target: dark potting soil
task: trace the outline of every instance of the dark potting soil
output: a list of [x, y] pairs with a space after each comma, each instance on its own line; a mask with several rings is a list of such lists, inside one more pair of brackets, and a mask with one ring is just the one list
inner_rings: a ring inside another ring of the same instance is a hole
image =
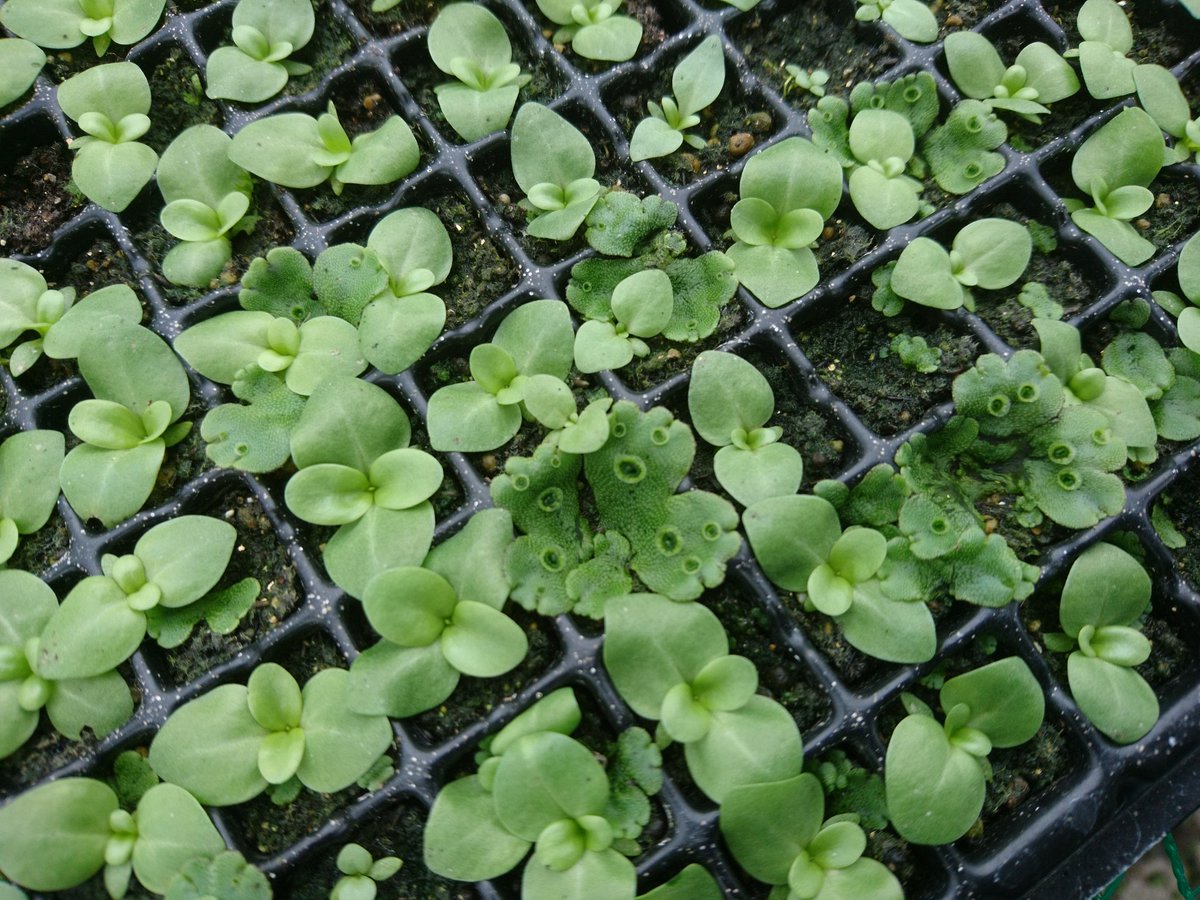
[[19, 143], [0, 153], [0, 255], [35, 254], [49, 245], [55, 232], [84, 207], [88, 201], [73, 189], [71, 178], [72, 154], [48, 120], [37, 119], [22, 127], [31, 141], [23, 148]]
[[[926, 310], [909, 303], [899, 316], [885, 318], [870, 307], [871, 287], [869, 281], [844, 298], [831, 298], [822, 304], [823, 309], [802, 313], [792, 327], [795, 339], [823, 382], [858, 414], [866, 426], [882, 436], [893, 435], [916, 425], [937, 406], [949, 400], [952, 379], [972, 364], [980, 351], [974, 336], [960, 333]], [[930, 346], [943, 350], [938, 372], [923, 374], [903, 364], [898, 355], [890, 352], [891, 338], [898, 334], [923, 337]]]

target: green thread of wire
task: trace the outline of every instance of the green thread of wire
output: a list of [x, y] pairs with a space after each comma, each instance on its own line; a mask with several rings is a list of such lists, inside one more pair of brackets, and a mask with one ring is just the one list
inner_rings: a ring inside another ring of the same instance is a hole
[[1164, 838], [1163, 844], [1176, 880], [1177, 887], [1184, 900], [1196, 900], [1200, 895], [1200, 888], [1192, 888], [1174, 836], [1169, 833]]

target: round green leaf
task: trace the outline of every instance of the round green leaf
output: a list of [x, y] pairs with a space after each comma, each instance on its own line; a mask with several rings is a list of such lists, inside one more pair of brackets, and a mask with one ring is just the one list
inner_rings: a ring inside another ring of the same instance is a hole
[[163, 400], [171, 406], [173, 422], [182, 416], [190, 400], [190, 386], [180, 360], [162, 338], [147, 329], [135, 324], [112, 321], [103, 334], [94, 334], [83, 340], [78, 357], [80, 371], [96, 398], [121, 403], [139, 415], [156, 400]]
[[571, 42], [572, 49], [582, 57], [593, 60], [618, 62], [633, 59], [642, 38], [642, 26], [635, 18], [619, 15], [612, 15], [596, 24], [583, 26], [575, 35]]
[[989, 40], [981, 34], [971, 31], [955, 31], [947, 36], [943, 44], [948, 68], [956, 85], [965, 96], [978, 100], [992, 99], [994, 88], [1002, 82], [1006, 68], [998, 52]]
[[493, 395], [473, 381], [439, 388], [429, 399], [427, 419], [430, 443], [433, 449], [441, 451], [482, 452], [496, 449], [513, 437], [521, 426], [520, 404], [499, 405]]
[[1125, 551], [1111, 544], [1097, 543], [1082, 552], [1072, 565], [1063, 587], [1060, 611], [1060, 619], [1063, 630], [1074, 639], [1085, 625], [1101, 628], [1107, 626], [1125, 626], [1133, 624], [1149, 606], [1152, 589], [1151, 579], [1143, 567]]
[[803, 464], [800, 452], [780, 441], [749, 451], [732, 446], [721, 447], [714, 456], [714, 474], [721, 485], [738, 503], [748, 507], [768, 498], [793, 495], [798, 491], [803, 477]]
[[525, 840], [534, 841], [546, 826], [560, 819], [602, 814], [608, 798], [609, 782], [604, 771], [589, 749], [571, 738], [554, 732], [544, 732], [527, 736], [516, 743], [501, 757], [496, 773], [493, 792], [497, 817], [511, 833]]
[[754, 877], [769, 884], [785, 884], [794, 861], [818, 833], [823, 819], [824, 793], [816, 776], [807, 773], [769, 784], [750, 784], [731, 789], [722, 803], [720, 813], [720, 830], [739, 864]]
[[136, 651], [145, 633], [146, 624], [145, 615], [130, 608], [124, 593], [113, 580], [105, 576], [92, 576], [84, 579], [73, 588], [47, 624], [41, 635], [37, 671], [42, 677], [57, 680], [96, 676], [116, 668]]
[[630, 139], [629, 152], [631, 162], [637, 162], [652, 158], [667, 156], [679, 149], [683, 143], [683, 134], [661, 119], [652, 116], [641, 120], [637, 125]]
[[364, 610], [372, 626], [388, 641], [403, 647], [423, 647], [435, 642], [443, 632], [458, 603], [458, 599], [451, 584], [439, 574], [417, 566], [404, 566], [387, 570], [370, 579], [363, 594]]
[[518, 110], [511, 129], [511, 147], [513, 174], [518, 185], [527, 195], [535, 185], [548, 182], [564, 188], [579, 178], [591, 178], [595, 171], [595, 158], [590, 141], [565, 119], [545, 106], [535, 103], [526, 103]]
[[318, 386], [329, 378], [355, 376], [366, 368], [367, 362], [359, 353], [359, 330], [343, 319], [331, 316], [321, 316], [310, 320], [300, 326], [300, 347], [295, 359], [286, 371], [285, 381], [289, 389], [302, 396], [309, 396]]
[[105, 848], [110, 836], [109, 815], [118, 809], [117, 795], [105, 783], [85, 778], [64, 778], [40, 786], [19, 796], [0, 811], [0, 869], [14, 882], [32, 890], [55, 891], [68, 889], [84, 882], [103, 867]]
[[764, 425], [774, 410], [774, 394], [765, 377], [752, 365], [735, 354], [719, 351], [705, 351], [698, 356], [693, 365], [688, 397], [688, 405], [694, 429], [708, 442], [717, 446], [730, 444], [734, 430], [741, 429], [748, 433]]
[[819, 274], [815, 255], [807, 248], [793, 249], [771, 246], [751, 246], [738, 242], [726, 250], [726, 256], [735, 263], [738, 281], [768, 308], [777, 308], [801, 297], [818, 284]]
[[405, 121], [398, 116], [392, 116], [373, 132], [358, 135], [353, 142], [353, 151], [350, 159], [338, 166], [336, 172], [337, 179], [348, 184], [363, 184], [367, 185], [388, 184], [406, 176], [415, 170], [420, 160], [420, 151], [411, 129]]
[[40, 721], [40, 711], [30, 711], [21, 707], [19, 700], [23, 682], [17, 681], [0, 681], [0, 761], [20, 748], [34, 733]]
[[78, 149], [72, 167], [72, 177], [81, 192], [104, 209], [114, 212], [121, 212], [135, 199], [153, 175], [158, 159], [156, 152], [144, 144], [133, 141], [116, 144], [93, 140]]
[[492, 793], [483, 789], [476, 775], [452, 781], [440, 791], [430, 812], [424, 834], [424, 863], [432, 871], [445, 877], [463, 881], [479, 881], [497, 877], [513, 869], [528, 852], [531, 842], [513, 835], [498, 819]]
[[32, 42], [16, 38], [0, 38], [0, 107], [5, 106], [21, 97], [32, 86], [46, 59], [45, 53]]
[[911, 715], [900, 722], [889, 741], [885, 764], [885, 788], [888, 811], [897, 832], [908, 841], [919, 844], [943, 844], [952, 842], [967, 832], [981, 813], [985, 790], [984, 772], [976, 758], [950, 744], [940, 724], [929, 716]]
[[432, 294], [418, 293], [399, 298], [384, 297], [370, 303], [363, 311], [359, 329], [359, 348], [364, 358], [372, 365], [386, 374], [396, 374], [405, 370], [422, 357], [441, 333], [445, 323], [446, 311], [443, 301]]
[[841, 533], [837, 512], [828, 501], [811, 494], [771, 498], [758, 502], [745, 511], [742, 521], [755, 556], [767, 577], [786, 590], [805, 593], [809, 577], [815, 568], [824, 563]]
[[484, 604], [463, 600], [454, 609], [451, 622], [441, 634], [440, 640], [443, 653], [450, 664], [463, 674], [484, 678], [497, 677], [518, 665], [524, 658], [528, 649], [528, 641], [522, 628], [504, 614]]
[[831, 216], [841, 201], [843, 184], [843, 169], [833, 156], [804, 138], [792, 137], [755, 153], [747, 161], [740, 180], [740, 198], [758, 198], [769, 202], [781, 216], [796, 209], [813, 209], [825, 220]]
[[1068, 657], [1068, 679], [1072, 695], [1079, 708], [1098, 730], [1117, 743], [1126, 744], [1138, 741], [1148, 733], [1158, 720], [1159, 706], [1154, 690], [1135, 670], [1076, 652]]
[[276, 663], [265, 663], [256, 667], [249, 677], [247, 685], [247, 704], [251, 714], [259, 725], [272, 732], [280, 732], [299, 726], [301, 710], [301, 690], [294, 677]]
[[[367, 241], [367, 248], [374, 250], [394, 283], [417, 269], [426, 269], [433, 273], [433, 284], [440, 284], [448, 276], [452, 264], [453, 252], [449, 237], [437, 215], [425, 208], [413, 207], [395, 211], [381, 219], [372, 230]], [[481, 7], [469, 7], [485, 12]]]
[[204, 805], [221, 806], [245, 802], [265, 790], [267, 783], [258, 769], [259, 746], [269, 732], [254, 720], [247, 703], [247, 690], [243, 685], [230, 684], [217, 687], [176, 709], [167, 720], [151, 743], [149, 758], [151, 765], [160, 777], [187, 790]]
[[582, 323], [575, 336], [574, 345], [575, 364], [581, 373], [588, 374], [622, 368], [630, 362], [634, 356], [633, 347], [626, 336], [617, 334], [612, 323], [593, 320], [589, 320]]
[[315, 119], [302, 113], [284, 113], [259, 119], [244, 126], [234, 137], [228, 152], [229, 159], [235, 164], [264, 179], [287, 187], [300, 188], [314, 187], [326, 181], [333, 167], [313, 162], [314, 155], [325, 150]]
[[247, 366], [254, 363], [268, 345], [267, 330], [276, 317], [264, 312], [238, 310], [201, 321], [183, 331], [174, 341], [175, 349], [192, 367], [206, 377], [223, 384], [232, 384], [239, 372]]
[[90, 67], [59, 84], [57, 95], [59, 105], [67, 116], [78, 122], [81, 116], [90, 112], [100, 113], [115, 124], [130, 114], [149, 114], [151, 107], [151, 93], [146, 76], [138, 66], [130, 62], [119, 62]]
[[1004, 288], [1016, 282], [1024, 272], [1032, 251], [1032, 241], [1029, 230], [1019, 223], [1001, 219], [989, 218], [972, 222], [961, 229], [954, 239], [953, 248], [961, 257], [963, 266], [972, 276], [971, 283], [988, 290]]
[[294, 728], [286, 731], [274, 731], [265, 737], [259, 747], [258, 760], [258, 767], [265, 780], [272, 785], [280, 785], [286, 783], [296, 774], [304, 755], [306, 747], [304, 729]]
[[932, 658], [936, 649], [936, 630], [931, 613], [923, 602], [907, 602], [893, 600], [886, 595], [875, 580], [855, 586], [853, 603], [849, 610], [838, 618], [846, 640], [861, 651], [882, 660], [893, 662], [912, 663], [924, 662]]
[[526, 900], [556, 900], [563, 897], [586, 897], [590, 900], [628, 900], [636, 891], [636, 871], [631, 860], [612, 849], [599, 852], [586, 852], [578, 862], [565, 871], [557, 871], [539, 862], [536, 856], [527, 863], [522, 878], [522, 897]]
[[77, 46], [86, 39], [79, 27], [83, 16], [78, 0], [11, 0], [0, 11], [0, 23], [20, 37], [48, 49], [63, 49]]
[[388, 451], [409, 445], [411, 431], [409, 421], [399, 404], [383, 388], [356, 378], [338, 377], [329, 380], [313, 391], [298, 422], [292, 431], [291, 454], [297, 466], [302, 469], [320, 463], [335, 463], [366, 472], [374, 460]]
[[434, 494], [443, 482], [444, 474], [441, 465], [436, 458], [421, 450], [409, 448], [404, 448], [391, 451], [380, 456], [371, 464], [368, 475], [371, 487], [374, 491], [374, 501], [377, 505], [394, 510], [408, 509], [424, 501]]
[[202, 807], [187, 791], [172, 784], [157, 784], [146, 792], [139, 801], [135, 817], [137, 825], [137, 839], [134, 844], [132, 862], [138, 880], [146, 889], [164, 894], [174, 875], [192, 858], [212, 856], [225, 849], [225, 843]]
[[64, 459], [60, 475], [63, 493], [74, 510], [84, 520], [95, 518], [109, 528], [137, 513], [152, 492], [165, 451], [165, 444], [160, 438], [127, 450], [105, 450], [82, 443], [71, 450]]
[[904, 890], [894, 874], [884, 865], [872, 859], [860, 858], [846, 868], [826, 870], [820, 900], [859, 900], [868, 896], [874, 900], [904, 900]]
[[443, 8], [429, 28], [427, 36], [428, 52], [435, 65], [446, 74], [454, 75], [452, 64], [455, 59], [466, 55], [487, 73], [511, 62], [511, 46], [503, 25], [487, 8], [468, 3], [451, 3]]
[[161, 604], [167, 608], [183, 606], [201, 598], [216, 585], [224, 573], [237, 539], [236, 529], [227, 522], [209, 516], [189, 515], [176, 518], [153, 527], [137, 542], [134, 552], [144, 566], [147, 580], [157, 586], [162, 593]]
[[996, 748], [1016, 747], [1032, 738], [1040, 728], [1044, 717], [1045, 700], [1042, 689], [1025, 662], [1018, 657], [1009, 657], [985, 665], [945, 681], [939, 695], [939, 702], [944, 710], [950, 710], [963, 703], [969, 710], [971, 715], [961, 725], [982, 731]]
[[910, 122], [902, 115], [889, 109], [865, 108], [855, 115], [849, 130], [849, 144], [851, 151], [861, 164], [872, 160], [882, 162], [890, 158], [897, 158], [905, 163], [912, 157], [915, 147], [915, 140]]
[[301, 726], [305, 734], [306, 750], [296, 775], [307, 788], [325, 793], [331, 793], [349, 786], [364, 774], [392, 745], [393, 735], [388, 719], [381, 715], [363, 715], [354, 711], [348, 702], [349, 673], [341, 669], [326, 669], [313, 676], [304, 686]]
[[920, 185], [906, 176], [889, 177], [869, 166], [862, 166], [851, 173], [848, 181], [850, 196], [858, 212], [875, 228], [885, 230], [907, 222], [919, 212], [919, 199]]
[[789, 712], [773, 700], [755, 694], [743, 707], [733, 711], [713, 713], [713, 722], [707, 736], [685, 746], [685, 754], [689, 771], [698, 786], [711, 799], [719, 805], [732, 790], [746, 785], [782, 781], [800, 774], [803, 764], [803, 751], [800, 733]]
[[82, 731], [86, 726], [98, 737], [104, 737], [128, 721], [133, 714], [134, 704], [129, 687], [119, 673], [112, 671], [93, 677], [57, 681], [45, 708], [48, 716], [57, 731], [73, 740], [80, 740]]
[[449, 698], [460, 680], [460, 673], [446, 661], [440, 645], [435, 641], [427, 646], [402, 647], [385, 640], [365, 650], [355, 659], [350, 668], [349, 701], [352, 709], [363, 714], [385, 715], [394, 718], [405, 718], [434, 708]]
[[392, 510], [374, 505], [356, 522], [340, 527], [326, 545], [323, 557], [326, 569], [331, 579], [351, 596], [362, 597], [368, 582], [377, 574], [396, 567], [419, 565], [429, 550], [434, 531], [434, 513], [431, 505], [426, 502], [406, 510]]
[[195, 287], [208, 287], [213, 280], [218, 277], [231, 257], [232, 249], [229, 240], [224, 237], [218, 237], [212, 240], [200, 242], [183, 242], [170, 249], [162, 262], [163, 274], [172, 284]]
[[343, 465], [328, 463], [314, 465], [301, 469], [290, 478], [285, 489], [285, 500], [289, 509], [302, 520], [320, 525], [338, 525], [356, 522], [372, 507], [374, 502], [368, 477], [360, 471]]
[[881, 533], [873, 529], [861, 527], [851, 527], [842, 534], [831, 549], [828, 560], [831, 567], [844, 578], [853, 583], [860, 583], [874, 576], [882, 565], [887, 554], [887, 540]]
[[922, 305], [940, 309], [954, 309], [963, 306], [964, 294], [962, 286], [953, 275], [949, 253], [936, 242], [928, 238], [919, 237], [912, 240], [901, 254], [891, 275], [891, 289], [903, 298]]

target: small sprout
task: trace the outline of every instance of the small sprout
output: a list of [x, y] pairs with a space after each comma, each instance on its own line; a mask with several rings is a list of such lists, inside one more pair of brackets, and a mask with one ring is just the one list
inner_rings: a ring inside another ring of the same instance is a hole
[[10, 0], [0, 11], [0, 23], [18, 36], [47, 49], [63, 49], [76, 47], [91, 38], [97, 58], [103, 56], [111, 44], [132, 45], [148, 35], [160, 20], [166, 0], [53, 0], [49, 4], [38, 0]]
[[936, 20], [928, 6], [918, 0], [858, 0], [859, 6], [855, 13], [855, 18], [862, 22], [870, 22], [880, 20], [894, 28], [897, 33], [908, 40], [920, 43], [933, 43], [937, 38], [938, 28]]
[[1062, 591], [1059, 621], [1064, 633], [1046, 633], [1043, 638], [1049, 650], [1068, 653], [1068, 681], [1075, 703], [1096, 728], [1117, 743], [1126, 744], [1138, 741], [1148, 733], [1159, 717], [1159, 704], [1152, 687], [1133, 669], [1150, 658], [1151, 644], [1137, 626], [1150, 604], [1152, 585], [1149, 577], [1138, 561], [1116, 546], [1100, 542], [1084, 551], [1072, 565]]
[[604, 191], [595, 177], [595, 155], [589, 140], [565, 119], [547, 107], [534, 103], [526, 103], [517, 113], [511, 131], [511, 156], [513, 173], [518, 186], [528, 195], [518, 204], [531, 215], [526, 231], [533, 237], [562, 241], [571, 239]]
[[555, 44], [569, 44], [579, 56], [592, 60], [618, 62], [632, 59], [642, 39], [642, 26], [635, 18], [618, 14], [622, 0], [537, 0], [538, 7], [545, 16], [560, 27], [554, 33], [552, 39]]
[[1050, 46], [1042, 42], [1029, 43], [1018, 54], [1013, 64], [1006, 67], [994, 45], [983, 35], [970, 31], [959, 31], [948, 35], [944, 43], [947, 64], [955, 83], [965, 96], [982, 102], [990, 109], [1012, 112], [1036, 124], [1041, 124], [1040, 116], [1051, 113], [1046, 105], [1074, 95], [1079, 89], [1079, 82], [1069, 64]]
[[512, 62], [511, 44], [500, 20], [484, 7], [466, 3], [452, 3], [444, 7], [430, 26], [427, 37], [428, 51], [435, 65], [444, 73], [455, 77], [457, 81], [439, 85], [435, 89], [441, 111], [451, 126], [464, 140], [473, 141], [505, 127], [512, 115], [519, 89], [530, 81], [531, 75], [521, 73], [519, 65]]
[[1076, 22], [1082, 41], [1078, 48], [1070, 49], [1063, 55], [1067, 58], [1078, 58], [1086, 87], [1093, 98], [1100, 100], [1128, 95], [1135, 91], [1134, 71], [1136, 63], [1127, 56], [1133, 45], [1133, 32], [1123, 8], [1112, 0], [1087, 0], [1079, 10]]
[[230, 160], [260, 178], [286, 187], [311, 188], [330, 180], [334, 193], [340, 195], [345, 184], [380, 185], [392, 183], [415, 171], [420, 159], [420, 151], [409, 125], [399, 116], [391, 116], [375, 131], [357, 135], [352, 141], [346, 133], [331, 102], [326, 112], [317, 118], [301, 113], [282, 113], [259, 119], [242, 127], [234, 137], [228, 155]]
[[206, 66], [207, 96], [216, 99], [230, 99], [245, 103], [261, 103], [284, 89], [290, 75], [303, 75], [311, 70], [311, 66], [288, 59], [292, 54], [307, 45], [314, 33], [315, 17], [310, 0], [239, 0], [232, 14], [232, 46], [221, 46], [211, 53]]
[[806, 69], [799, 65], [783, 63], [782, 67], [787, 73], [782, 86], [782, 92], [785, 99], [792, 90], [805, 91], [818, 98], [825, 95], [830, 76], [829, 72], [822, 68]]
[[1156, 248], [1130, 223], [1152, 207], [1155, 197], [1147, 187], [1157, 176], [1163, 164], [1166, 150], [1162, 132], [1153, 119], [1139, 107], [1126, 108], [1087, 138], [1075, 154], [1071, 168], [1072, 179], [1080, 191], [1091, 198], [1092, 206], [1076, 198], [1064, 201], [1075, 225], [1095, 237], [1123, 262], [1131, 266], [1141, 265], [1152, 257]]
[[851, 121], [847, 143], [855, 163], [848, 180], [850, 196], [857, 210], [870, 224], [879, 229], [887, 229], [908, 221], [918, 214], [920, 208], [919, 197], [923, 187], [920, 182], [906, 174], [906, 170], [915, 153], [915, 137], [911, 122], [902, 114], [886, 109], [866, 108], [857, 113]]
[[365, 848], [355, 843], [348, 843], [339, 851], [336, 861], [337, 868], [343, 875], [334, 886], [330, 894], [330, 900], [374, 900], [377, 890], [377, 883], [387, 880], [396, 874], [402, 866], [402, 861], [398, 857], [388, 856], [375, 860]]
[[95, 66], [69, 78], [58, 87], [57, 98], [62, 111], [87, 134], [72, 140], [70, 146], [75, 155], [72, 166], [72, 178], [85, 196], [108, 211], [121, 212], [134, 200], [153, 175], [158, 162], [158, 155], [153, 149], [137, 140], [150, 129], [151, 94], [147, 78], [137, 65], [126, 61]]
[[700, 124], [699, 112], [714, 102], [723, 88], [725, 77], [725, 64], [720, 37], [711, 34], [679, 63], [672, 76], [673, 97], [663, 97], [660, 103], [651, 101], [647, 104], [651, 116], [639, 122], [630, 140], [630, 159], [635, 162], [674, 153], [685, 142], [696, 150], [706, 147], [704, 138], [686, 131]]

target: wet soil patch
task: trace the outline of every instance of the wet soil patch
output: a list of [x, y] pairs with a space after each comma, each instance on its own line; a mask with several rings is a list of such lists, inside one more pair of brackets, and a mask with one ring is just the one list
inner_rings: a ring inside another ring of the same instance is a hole
[[56, 230], [87, 205], [87, 199], [75, 189], [71, 180], [72, 153], [49, 121], [40, 118], [20, 125], [21, 138], [12, 140], [0, 154], [0, 255], [33, 254], [49, 245]]

